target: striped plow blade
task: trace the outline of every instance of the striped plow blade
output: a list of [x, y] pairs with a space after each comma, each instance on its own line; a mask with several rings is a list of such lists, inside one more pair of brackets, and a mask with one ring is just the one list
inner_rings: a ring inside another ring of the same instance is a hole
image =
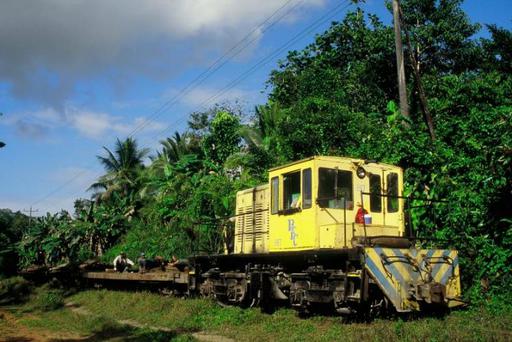
[[459, 261], [457, 250], [437, 249], [418, 249], [414, 248], [406, 249], [393, 248], [367, 247], [365, 251], [365, 268], [398, 312], [420, 311], [422, 304], [441, 304], [449, 308], [462, 305], [460, 284]]

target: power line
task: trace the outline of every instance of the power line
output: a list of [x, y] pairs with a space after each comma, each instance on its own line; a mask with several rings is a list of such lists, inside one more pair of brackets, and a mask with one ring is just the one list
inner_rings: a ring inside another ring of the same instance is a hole
[[[263, 58], [249, 69], [240, 75], [234, 80], [227, 84], [223, 89], [200, 104], [200, 108], [209, 102], [221, 96], [238, 84], [242, 82], [253, 73], [259, 69], [281, 53], [286, 50], [292, 45], [315, 30], [321, 25], [335, 17], [336, 15], [350, 6], [349, 0], [345, 0], [345, 1], [329, 9], [326, 13], [302, 30], [283, 45], [268, 55]], [[174, 125], [186, 119], [182, 118], [168, 125], [168, 126], [156, 135], [159, 136], [166, 132]], [[46, 196], [43, 200], [47, 198], [53, 194], [59, 191], [66, 186], [74, 181], [76, 178], [68, 180], [68, 181], [50, 194]], [[242, 41], [246, 39], [250, 34], [244, 37]], [[40, 203], [42, 200], [41, 200], [34, 203]], [[172, 100], [173, 104], [177, 101]], [[211, 65], [214, 65], [218, 60]], [[82, 173], [81, 174], [85, 173], [85, 169]], [[186, 93], [183, 90], [182, 93]], [[240, 42], [236, 44], [239, 45]], [[134, 132], [131, 136], [135, 134]]]
[[[53, 195], [57, 193], [58, 193], [65, 188], [70, 184], [73, 183], [82, 176], [88, 172], [88, 170], [84, 169], [76, 174], [74, 178], [69, 179], [60, 186], [56, 188], [46, 195], [32, 204], [33, 205], [43, 202], [48, 202], [47, 200]], [[103, 171], [98, 171], [92, 179], [92, 181], [99, 178], [102, 175]], [[50, 201], [50, 203], [57, 204], [61, 203], [67, 200], [67, 198], [65, 198], [55, 201]], [[67, 194], [71, 195], [76, 196], [78, 192], [72, 191]]]
[[[207, 103], [221, 96], [225, 93], [244, 80], [275, 57], [284, 51], [285, 51], [292, 45], [304, 37], [312, 32], [320, 26], [335, 17], [336, 15], [350, 6], [350, 0], [345, 0], [345, 1], [329, 9], [326, 13], [302, 30], [286, 43], [262, 59], [252, 67], [227, 85], [219, 92], [201, 103], [200, 107], [204, 106]], [[156, 135], [159, 136], [163, 134], [173, 126], [186, 119], [182, 118], [170, 124]], [[70, 179], [68, 182], [51, 193], [57, 192], [75, 179]], [[49, 197], [50, 196], [45, 196], [45, 199]], [[246, 39], [245, 36], [242, 41]], [[240, 42], [236, 44], [239, 45]]]
[[[142, 130], [157, 117], [159, 116], [169, 109], [174, 105], [179, 102], [179, 99], [201, 84], [214, 73], [224, 66], [229, 60], [238, 55], [255, 41], [258, 37], [255, 37], [240, 48], [239, 47], [248, 39], [258, 32], [259, 29], [264, 27], [261, 32], [262, 34], [274, 26], [278, 22], [289, 14], [303, 2], [304, 0], [298, 2], [266, 27], [263, 26], [270, 21], [275, 15], [294, 0], [289, 0], [285, 3], [270, 16], [252, 30], [237, 43], [233, 46], [225, 53], [214, 62], [204, 71], [190, 82], [176, 95], [171, 99], [166, 102], [151, 116], [132, 131], [128, 136], [130, 137], [136, 134]], [[234, 50], [235, 52], [230, 56], [229, 56]]]
[[[208, 103], [218, 98], [249, 77], [249, 76], [262, 67], [274, 58], [294, 44], [302, 38], [315, 30], [320, 26], [331, 19], [350, 6], [350, 0], [347, 0], [334, 6], [327, 11], [327, 13], [320, 17], [307, 27], [305, 28], [284, 44], [263, 58], [249, 69], [244, 72], [228, 84], [218, 92], [202, 102], [198, 107], [203, 107]], [[167, 132], [172, 126], [177, 124], [184, 120], [183, 118], [170, 124], [156, 135], [160, 136]]]
[[[190, 82], [174, 97], [167, 101], [145, 120], [131, 131], [127, 137], [132, 137], [143, 130], [155, 118], [160, 115], [165, 111], [169, 109], [183, 96], [199, 85], [221, 68], [231, 59], [239, 54], [257, 39], [255, 38], [241, 46], [246, 40], [255, 34], [259, 29], [263, 33], [267, 31], [282, 19], [291, 13], [303, 0], [301, 0], [272, 22], [267, 27], [263, 27], [282, 10], [288, 6], [294, 0], [288, 0], [268, 17], [262, 22], [255, 27], [246, 35], [226, 52], [212, 63], [208, 68]], [[51, 196], [59, 192], [77, 179], [84, 175], [88, 171], [84, 169], [76, 174], [46, 195], [31, 204], [33, 206], [42, 202]], [[238, 48], [238, 50], [230, 56], [229, 55]], [[90, 162], [89, 166], [93, 164]]]
[[318, 28], [320, 26], [333, 18], [340, 12], [346, 9], [350, 4], [348, 4], [341, 9], [342, 3], [333, 8], [331, 13], [323, 16], [318, 19], [311, 25], [300, 32], [284, 45], [266, 57], [261, 60], [255, 65], [229, 84], [218, 94], [212, 96], [206, 100], [202, 102], [200, 106], [203, 106], [221, 96], [238, 84], [247, 79], [250, 75], [276, 57], [295, 43]]
[[44, 201], [53, 195], [59, 192], [70, 184], [74, 182], [78, 178], [80, 177], [87, 172], [86, 170], [82, 170], [59, 186], [53, 190], [51, 191], [46, 195], [32, 203], [31, 206], [33, 206], [40, 203]]

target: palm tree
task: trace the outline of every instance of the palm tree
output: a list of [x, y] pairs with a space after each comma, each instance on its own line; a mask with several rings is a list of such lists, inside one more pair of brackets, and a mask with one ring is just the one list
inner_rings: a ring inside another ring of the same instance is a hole
[[244, 142], [244, 148], [239, 152], [230, 155], [224, 163], [224, 167], [232, 173], [238, 173], [243, 176], [243, 174], [249, 172], [252, 178], [256, 174], [263, 174], [263, 170], [274, 164], [278, 157], [273, 155], [272, 150], [275, 146], [275, 137], [279, 135], [278, 130], [279, 123], [284, 117], [284, 111], [279, 107], [277, 103], [271, 102], [268, 105], [255, 107], [256, 120], [250, 124], [241, 125], [238, 132]]
[[182, 165], [186, 165], [186, 168], [190, 171], [194, 170], [198, 171], [197, 167], [201, 164], [202, 153], [200, 141], [197, 137], [189, 133], [180, 134], [178, 131], [172, 136], [160, 141], [163, 150], [157, 152], [156, 156], [150, 157], [152, 161], [151, 166], [143, 171], [141, 175], [144, 185], [138, 194], [143, 198], [154, 196], [161, 188], [161, 187], [169, 181], [171, 171], [175, 168], [180, 169]]
[[106, 152], [106, 156], [97, 156], [107, 173], [99, 178], [97, 182], [91, 185], [88, 190], [94, 190], [93, 198], [100, 200], [108, 200], [113, 193], [117, 193], [123, 196], [131, 196], [138, 187], [138, 177], [139, 173], [144, 167], [143, 161], [149, 151], [148, 149], [139, 149], [135, 140], [130, 137], [123, 141], [117, 139], [114, 151], [113, 152], [106, 147], [103, 147]]
[[283, 119], [284, 113], [276, 103], [271, 102], [270, 104], [263, 106], [259, 106], [255, 107], [256, 121], [253, 125], [242, 125], [239, 132], [243, 140], [248, 146], [260, 148], [268, 151], [270, 147], [270, 139], [277, 134], [278, 126], [279, 121]]
[[195, 154], [197, 155], [201, 153], [201, 150], [199, 144], [193, 137], [186, 133], [181, 135], [179, 132], [175, 132], [173, 136], [161, 141], [160, 142], [163, 147], [161, 152], [158, 152], [157, 157], [163, 157], [169, 163], [175, 163], [180, 160], [183, 156], [191, 154]]

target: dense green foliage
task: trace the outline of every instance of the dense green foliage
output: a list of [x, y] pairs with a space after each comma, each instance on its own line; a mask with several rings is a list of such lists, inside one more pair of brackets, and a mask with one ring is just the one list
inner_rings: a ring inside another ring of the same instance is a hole
[[24, 231], [28, 225], [29, 219], [27, 216], [20, 212], [13, 212], [7, 209], [0, 209], [0, 277], [11, 275], [16, 273], [18, 260], [17, 244], [21, 239]]
[[433, 120], [436, 137], [433, 141], [427, 129], [412, 76], [408, 79], [411, 109], [411, 118], [403, 118], [397, 110], [393, 33], [392, 27], [384, 24], [375, 16], [356, 10], [332, 26], [301, 51], [291, 51], [271, 74], [267, 84], [270, 92], [268, 103], [257, 108], [252, 116], [236, 108], [217, 106], [208, 111], [191, 115], [188, 130], [162, 141], [162, 150], [155, 153], [148, 166], [142, 162], [148, 151], [139, 150], [134, 140], [117, 141], [114, 151], [105, 148], [105, 155], [98, 157], [107, 172], [92, 188], [101, 190], [92, 201], [77, 200], [75, 218], [66, 213], [40, 218], [27, 230], [19, 249], [22, 265], [39, 262], [54, 265], [64, 261], [76, 261], [92, 255], [104, 255], [108, 260], [122, 249], [133, 257], [143, 250], [150, 256], [188, 255], [194, 253], [212, 253], [230, 247], [232, 228], [227, 218], [233, 214], [236, 191], [265, 181], [268, 167], [313, 155], [339, 155], [377, 160], [399, 165], [406, 169], [406, 194], [437, 199], [448, 199], [448, 203], [411, 212], [416, 234], [445, 240], [461, 252], [464, 284], [478, 294], [481, 286], [491, 293], [506, 293], [512, 289], [512, 113], [512, 35], [510, 31], [489, 25], [490, 38], [476, 40], [472, 36], [481, 29], [479, 25], [471, 24], [460, 6], [461, 1], [403, 0], [404, 23], [412, 42], [406, 53], [415, 57], [407, 60], [408, 76], [415, 67], [421, 75]]

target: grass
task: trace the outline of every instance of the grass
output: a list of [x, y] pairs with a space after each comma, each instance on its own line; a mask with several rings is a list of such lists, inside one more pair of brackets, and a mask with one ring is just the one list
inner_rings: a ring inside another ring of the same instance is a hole
[[[46, 315], [40, 315], [22, 319], [18, 322], [30, 329], [50, 331], [55, 332], [61, 339], [68, 340], [79, 340], [85, 337], [87, 341], [121, 340], [140, 341], [164, 341], [175, 340], [186, 341], [192, 339], [188, 336], [179, 334], [175, 332], [165, 332], [155, 331], [148, 329], [131, 327], [120, 323], [110, 318], [102, 316], [86, 316], [74, 313], [67, 309], [61, 309], [52, 312]], [[63, 330], [66, 332], [62, 335]]]
[[56, 289], [51, 289], [45, 287], [37, 289], [31, 297], [30, 303], [25, 306], [28, 311], [40, 310], [41, 311], [51, 311], [60, 308], [64, 305], [64, 291]]
[[[56, 290], [44, 287], [37, 290], [28, 302], [19, 306], [15, 314], [17, 324], [28, 331], [38, 333], [56, 334], [61, 340], [118, 341], [167, 341], [172, 340], [187, 341], [194, 340], [193, 334], [197, 332], [228, 337], [238, 341], [332, 341], [341, 339], [349, 341], [512, 341], [512, 309], [508, 308], [497, 311], [490, 310], [484, 306], [456, 312], [442, 318], [429, 317], [409, 320], [395, 319], [376, 320], [370, 323], [345, 323], [338, 317], [317, 316], [306, 319], [299, 318], [291, 309], [280, 309], [271, 315], [263, 314], [257, 309], [241, 309], [233, 307], [223, 308], [210, 301], [201, 299], [182, 299], [145, 292], [130, 292], [99, 290], [88, 290], [69, 295], [64, 300], [84, 311], [80, 314], [67, 307], [61, 306], [59, 298], [66, 295], [63, 291], [53, 299]], [[6, 325], [4, 320], [0, 318], [0, 336]], [[127, 321], [138, 323], [138, 328], [128, 324]], [[150, 330], [150, 327], [162, 327], [161, 331]]]
[[59, 309], [54, 311], [43, 314], [38, 314], [22, 315], [17, 323], [36, 334], [42, 334], [48, 336], [52, 340], [61, 340], [72, 341], [76, 340], [93, 341], [167, 341], [171, 340], [184, 341], [192, 340], [190, 336], [179, 334], [173, 331], [169, 332], [155, 331], [143, 328], [137, 328], [121, 324], [114, 320], [103, 316], [86, 316], [74, 313], [68, 309]]
[[199, 299], [184, 299], [165, 297], [150, 293], [134, 293], [101, 290], [80, 292], [69, 299], [89, 309], [94, 313], [117, 318], [135, 320], [146, 324], [166, 327], [179, 331], [204, 331], [229, 337], [241, 341], [332, 341], [342, 338], [348, 341], [358, 341], [362, 340], [377, 341], [399, 340], [404, 341], [504, 341], [512, 339], [512, 310], [495, 315], [483, 307], [465, 311], [454, 312], [443, 318], [430, 317], [406, 321], [398, 319], [377, 320], [369, 324], [357, 323], [343, 323], [340, 318], [319, 316], [306, 319], [299, 319], [292, 310], [282, 309], [270, 315], [260, 313], [258, 309], [221, 308], [210, 301]]
[[[28, 286], [22, 279], [13, 278], [13, 279], [0, 281], [0, 295], [9, 300], [3, 301], [4, 306], [0, 305], [0, 341], [6, 340], [61, 341], [192, 341], [191, 335], [181, 331], [160, 331], [144, 327], [133, 326], [127, 323], [119, 322], [119, 318], [90, 312], [88, 309], [74, 310], [70, 307], [64, 307], [64, 300], [68, 301], [73, 292], [60, 288], [58, 284], [48, 284], [38, 287]], [[16, 288], [23, 288], [23, 296], [16, 296]]]
[[79, 341], [182, 341], [192, 341], [193, 339], [189, 334], [173, 331], [157, 331], [147, 328], [139, 328], [120, 323], [116, 319], [101, 315], [86, 315], [73, 312], [70, 308], [62, 308], [50, 311], [27, 311], [26, 309], [14, 311], [12, 316], [16, 319], [15, 324], [5, 319], [5, 313], [0, 316], [0, 336], [8, 337], [12, 340], [24, 340]]

